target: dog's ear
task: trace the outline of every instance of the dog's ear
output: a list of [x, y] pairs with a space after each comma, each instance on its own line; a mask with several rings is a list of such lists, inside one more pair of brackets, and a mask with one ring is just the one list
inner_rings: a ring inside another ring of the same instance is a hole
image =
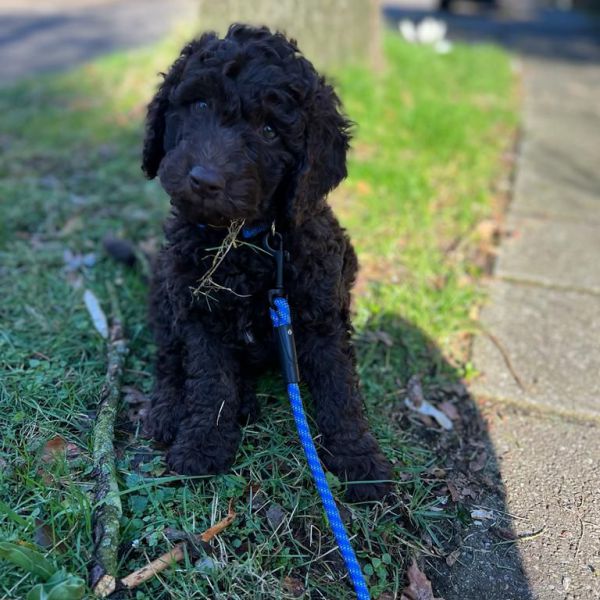
[[301, 223], [323, 203], [327, 194], [337, 186], [347, 175], [346, 162], [346, 155], [349, 147], [351, 122], [341, 113], [341, 103], [333, 88], [320, 76], [307, 110], [307, 127], [304, 157], [296, 176], [295, 186], [288, 200], [288, 219], [297, 224]]
[[162, 73], [163, 81], [148, 107], [147, 111], [142, 159], [142, 170], [149, 179], [155, 178], [161, 162], [166, 152], [165, 144], [166, 124], [166, 114], [170, 101], [170, 95], [174, 88], [180, 83], [183, 72], [190, 56], [213, 40], [217, 39], [217, 35], [213, 31], [203, 35], [197, 40], [192, 41], [183, 48], [180, 55], [170, 68], [167, 74]]

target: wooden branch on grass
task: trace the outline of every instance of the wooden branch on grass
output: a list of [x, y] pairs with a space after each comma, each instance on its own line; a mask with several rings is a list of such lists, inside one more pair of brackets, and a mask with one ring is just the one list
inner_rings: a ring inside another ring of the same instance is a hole
[[[121, 582], [126, 588], [133, 589], [167, 568], [174, 563], [181, 561], [185, 555], [185, 550], [187, 542], [180, 542], [174, 546], [172, 550], [162, 555], [153, 561], [122, 579]], [[195, 537], [195, 541], [205, 543], [209, 541], [231, 524], [234, 520], [237, 514], [233, 511], [231, 502], [230, 502], [227, 516], [201, 534]]]
[[[123, 329], [123, 323], [115, 292], [111, 287], [111, 323], [107, 351], [107, 371], [105, 381], [100, 396], [94, 430], [93, 457], [95, 485], [94, 490], [94, 503], [96, 507], [93, 512], [92, 520], [94, 547], [90, 569], [90, 585], [95, 595], [103, 598], [112, 594], [118, 586], [133, 589], [162, 571], [172, 564], [181, 561], [185, 555], [186, 542], [179, 543], [172, 550], [121, 580], [117, 578], [119, 538], [119, 524], [122, 514], [122, 508], [116, 474], [114, 442], [114, 425], [121, 392], [121, 381], [128, 348]], [[236, 517], [230, 502], [227, 516], [191, 541], [206, 543], [230, 525]]]
[[121, 392], [121, 382], [125, 360], [128, 351], [127, 342], [124, 335], [122, 318], [114, 289], [110, 287], [111, 305], [111, 322], [107, 350], [107, 369], [105, 381], [100, 395], [93, 434], [94, 494], [95, 507], [92, 517], [94, 547], [90, 569], [90, 584], [96, 596], [106, 597], [115, 590], [118, 559], [119, 535], [119, 524], [122, 513], [122, 508], [116, 474], [114, 442], [114, 425]]

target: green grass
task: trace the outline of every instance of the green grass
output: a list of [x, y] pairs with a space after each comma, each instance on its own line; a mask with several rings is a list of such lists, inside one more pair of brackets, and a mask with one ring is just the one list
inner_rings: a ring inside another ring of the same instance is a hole
[[[145, 182], [139, 168], [142, 115], [156, 81], [152, 75], [169, 64], [181, 40], [173, 40], [145, 50], [113, 55], [63, 75], [30, 80], [0, 92], [0, 296], [0, 353], [3, 368], [0, 383], [0, 501], [0, 540], [41, 541], [40, 524], [48, 525], [53, 537], [48, 556], [73, 573], [85, 576], [91, 548], [90, 453], [93, 412], [105, 374], [105, 345], [91, 325], [82, 301], [83, 289], [93, 289], [108, 310], [107, 281], [116, 285], [131, 344], [125, 382], [146, 392], [150, 389], [152, 345], [145, 321], [145, 283], [141, 274], [121, 268], [102, 256], [101, 239], [109, 231], [137, 241], [157, 238], [169, 204], [156, 182]], [[508, 56], [493, 47], [458, 47], [445, 57], [388, 36], [385, 68], [379, 75], [357, 66], [335, 74], [348, 113], [358, 124], [348, 180], [331, 200], [355, 241], [363, 267], [355, 309], [360, 372], [370, 420], [379, 439], [396, 466], [398, 499], [385, 506], [345, 506], [344, 513], [375, 598], [384, 591], [395, 595], [402, 589], [407, 556], [423, 547], [424, 538], [443, 545], [445, 520], [456, 515], [444, 508], [425, 472], [437, 459], [410, 434], [398, 426], [403, 386], [411, 374], [419, 373], [429, 387], [470, 373], [462, 339], [473, 327], [468, 313], [480, 301], [479, 274], [467, 252], [445, 252], [458, 239], [471, 248], [477, 223], [491, 214], [494, 199], [491, 184], [501, 170], [500, 154], [509, 143], [516, 124], [514, 95]], [[199, 533], [224, 515], [232, 498], [240, 518], [215, 541], [213, 560], [179, 565], [139, 589], [135, 598], [292, 598], [282, 583], [290, 576], [317, 598], [352, 598], [349, 586], [339, 583], [343, 570], [303, 460], [280, 383], [264, 381], [264, 417], [246, 430], [235, 468], [229, 475], [183, 483], [166, 473], [162, 457], [128, 424], [125, 406], [118, 434], [118, 466], [124, 506], [121, 575], [170, 548], [163, 531], [168, 527]], [[0, 597], [23, 599], [34, 580], [0, 562]], [[42, 461], [44, 445], [58, 435], [77, 447], [67, 459]], [[65, 268], [64, 251], [96, 254], [97, 263], [69, 273]], [[284, 516], [278, 527], [271, 526], [266, 510], [276, 505]], [[376, 341], [382, 330], [392, 338], [392, 346]]]

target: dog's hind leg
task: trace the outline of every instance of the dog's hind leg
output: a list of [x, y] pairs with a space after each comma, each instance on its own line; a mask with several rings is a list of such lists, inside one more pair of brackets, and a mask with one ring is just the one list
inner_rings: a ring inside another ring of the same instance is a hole
[[240, 389], [239, 366], [233, 355], [215, 336], [208, 334], [201, 325], [187, 323], [185, 331], [185, 354], [184, 358], [185, 382], [184, 387], [186, 412], [179, 425], [176, 438], [167, 455], [167, 463], [176, 472], [189, 475], [206, 475], [226, 472], [232, 466], [241, 438], [240, 429], [237, 420], [240, 403]]

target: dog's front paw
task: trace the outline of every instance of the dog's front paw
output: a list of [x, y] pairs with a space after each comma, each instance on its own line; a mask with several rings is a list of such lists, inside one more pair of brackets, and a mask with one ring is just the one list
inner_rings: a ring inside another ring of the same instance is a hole
[[392, 490], [392, 465], [381, 452], [376, 441], [370, 433], [366, 433], [356, 440], [341, 440], [327, 443], [327, 454], [323, 457], [326, 467], [348, 484], [345, 499], [349, 502], [377, 501], [381, 499]]
[[232, 428], [227, 431], [214, 430], [207, 432], [196, 432], [181, 427], [175, 441], [165, 457], [170, 469], [182, 475], [213, 475], [227, 472], [233, 464], [241, 436], [238, 428]]

